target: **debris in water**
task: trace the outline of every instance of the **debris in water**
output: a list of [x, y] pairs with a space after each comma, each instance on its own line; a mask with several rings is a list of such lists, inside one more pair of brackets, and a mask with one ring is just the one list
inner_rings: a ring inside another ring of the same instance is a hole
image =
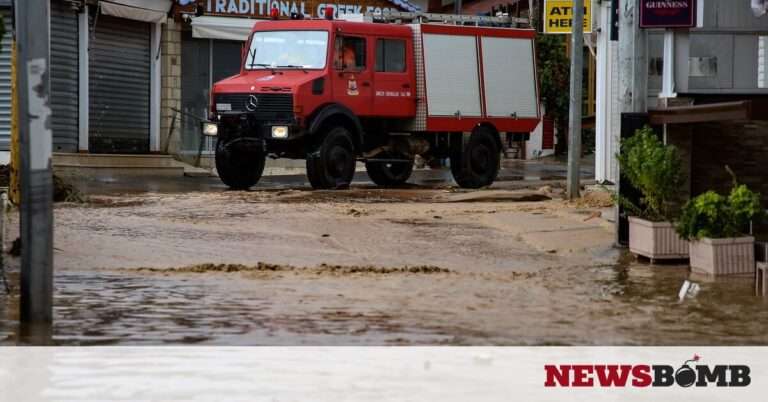
[[58, 176], [54, 175], [53, 177], [54, 185], [54, 202], [64, 202], [83, 203], [85, 199], [78, 189], [74, 187], [74, 186]]
[[686, 298], [694, 298], [698, 294], [700, 290], [700, 286], [696, 283], [692, 282], [688, 280], [685, 280], [679, 292], [678, 296], [681, 303]]
[[553, 199], [549, 196], [541, 193], [523, 190], [512, 191], [506, 190], [487, 190], [483, 191], [465, 192], [453, 194], [436, 199], [437, 202], [454, 203], [485, 202], [532, 202], [547, 201]]
[[614, 206], [614, 202], [612, 193], [605, 191], [599, 191], [596, 190], [592, 191], [588, 191], [583, 194], [581, 198], [568, 202], [578, 208], [606, 208]]
[[330, 237], [330, 234], [324, 233], [326, 234], [322, 234], [321, 237]]
[[423, 265], [397, 267], [351, 266], [324, 264], [313, 267], [298, 267], [289, 265], [273, 264], [260, 262], [256, 265], [252, 266], [240, 264], [214, 264], [210, 263], [170, 268], [162, 268], [142, 267], [128, 270], [157, 273], [197, 273], [220, 272], [226, 273], [243, 272], [302, 272], [318, 274], [437, 274], [454, 273], [451, 270], [435, 266]]

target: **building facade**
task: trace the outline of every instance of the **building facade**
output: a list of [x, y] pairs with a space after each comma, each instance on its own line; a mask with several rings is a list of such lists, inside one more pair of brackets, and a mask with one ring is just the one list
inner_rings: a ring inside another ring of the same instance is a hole
[[[281, 18], [288, 18], [292, 12], [300, 12], [309, 17], [322, 16], [328, 5], [338, 14], [390, 10], [415, 11], [419, 8], [404, 0], [359, 0], [332, 2], [318, 1], [214, 0], [185, 1], [157, 0], [50, 0], [51, 64], [51, 94], [53, 151], [68, 153], [129, 154], [168, 153], [183, 155], [197, 153], [200, 143], [199, 120], [207, 117], [208, 93], [212, 83], [239, 72], [242, 47], [254, 23], [267, 18], [271, 7], [278, 8]], [[11, 0], [0, 0], [0, 12], [8, 28], [0, 50], [0, 151], [7, 162], [10, 139], [11, 89]], [[203, 149], [210, 152], [210, 144]]]
[[[159, 151], [160, 85], [159, 43], [162, 25], [171, 6], [171, 1], [128, 0], [90, 1], [74, 0], [50, 0], [50, 71], [53, 144], [53, 152], [136, 153], [146, 153]], [[0, 4], [0, 9], [6, 22], [7, 32], [3, 39], [0, 57], [0, 151], [8, 152], [10, 139], [10, 68], [11, 34], [10, 1]]]
[[11, 119], [11, 63], [12, 29], [12, 15], [11, 0], [0, 0], [0, 17], [3, 21], [5, 29], [5, 33], [0, 40], [0, 164], [6, 164], [10, 161], [10, 156], [9, 152], [10, 148]]
[[[768, 16], [754, 13], [751, 0], [697, 0], [697, 26], [689, 30], [678, 30], [667, 36], [671, 59], [664, 58], [665, 30], [647, 30], [648, 96], [649, 122], [656, 123], [665, 140], [679, 149], [685, 161], [689, 184], [682, 191], [693, 196], [709, 190], [724, 192], [730, 188], [732, 180], [725, 167], [729, 167], [741, 182], [760, 192], [768, 206], [768, 172], [764, 163], [768, 158]], [[604, 1], [599, 4], [601, 28], [597, 35], [598, 75], [598, 95], [596, 177], [598, 181], [616, 182], [619, 174], [615, 156], [620, 149], [621, 105], [619, 90], [618, 43], [610, 39], [612, 2]], [[667, 82], [675, 97], [663, 98], [664, 63], [672, 63], [672, 74]], [[676, 115], [674, 119], [667, 118], [671, 110]]]

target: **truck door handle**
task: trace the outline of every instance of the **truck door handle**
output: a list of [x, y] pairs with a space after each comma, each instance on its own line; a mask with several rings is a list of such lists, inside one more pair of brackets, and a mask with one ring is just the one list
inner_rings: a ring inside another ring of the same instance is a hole
[[410, 84], [406, 83], [402, 85], [402, 88], [407, 89], [411, 88], [410, 87]]
[[365, 87], [370, 87], [371, 85], [371, 83], [366, 81], [364, 83], [363, 81], [361, 85]]

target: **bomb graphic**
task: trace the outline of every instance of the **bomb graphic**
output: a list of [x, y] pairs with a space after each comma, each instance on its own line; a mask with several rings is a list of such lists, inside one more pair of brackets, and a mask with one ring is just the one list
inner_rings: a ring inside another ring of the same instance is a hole
[[690, 363], [699, 361], [700, 357], [694, 354], [693, 359], [685, 361], [685, 362], [675, 373], [675, 380], [679, 386], [684, 387], [690, 387], [695, 383], [696, 379], [696, 373], [694, 369], [688, 365]]

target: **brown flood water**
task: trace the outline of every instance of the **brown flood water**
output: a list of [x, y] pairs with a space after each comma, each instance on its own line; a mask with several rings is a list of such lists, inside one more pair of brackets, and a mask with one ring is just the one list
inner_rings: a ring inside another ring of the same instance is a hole
[[[333, 198], [325, 192], [240, 193], [114, 198], [94, 205], [57, 207], [55, 301], [55, 319], [50, 343], [61, 345], [148, 345], [173, 344], [269, 345], [768, 345], [768, 300], [754, 295], [753, 280], [690, 278], [702, 286], [697, 297], [678, 302], [678, 289], [690, 275], [687, 267], [674, 265], [649, 266], [611, 247], [612, 234], [599, 221], [599, 209], [551, 201], [514, 203], [509, 199], [530, 200], [530, 195], [493, 192], [481, 193], [477, 202], [445, 192], [383, 192], [367, 190]], [[18, 324], [18, 298], [0, 293], [0, 345], [41, 343], [21, 334]], [[9, 279], [15, 284], [17, 267]]]
[[[55, 319], [52, 343], [57, 345], [142, 344], [304, 345], [389, 345], [393, 344], [526, 345], [724, 345], [767, 344], [768, 303], [753, 294], [752, 282], [744, 279], [701, 282], [702, 289], [696, 298], [680, 302], [676, 299], [679, 286], [688, 276], [685, 267], [653, 267], [623, 260], [615, 265], [550, 269], [537, 274], [514, 276], [497, 275], [477, 276], [441, 272], [429, 273], [392, 272], [388, 273], [269, 272], [201, 273], [87, 272], [57, 275]], [[16, 316], [17, 299], [5, 300], [0, 329], [1, 344], [26, 344], [17, 334]], [[430, 289], [430, 294], [420, 294], [421, 284]], [[456, 295], [469, 287], [476, 293]]]

